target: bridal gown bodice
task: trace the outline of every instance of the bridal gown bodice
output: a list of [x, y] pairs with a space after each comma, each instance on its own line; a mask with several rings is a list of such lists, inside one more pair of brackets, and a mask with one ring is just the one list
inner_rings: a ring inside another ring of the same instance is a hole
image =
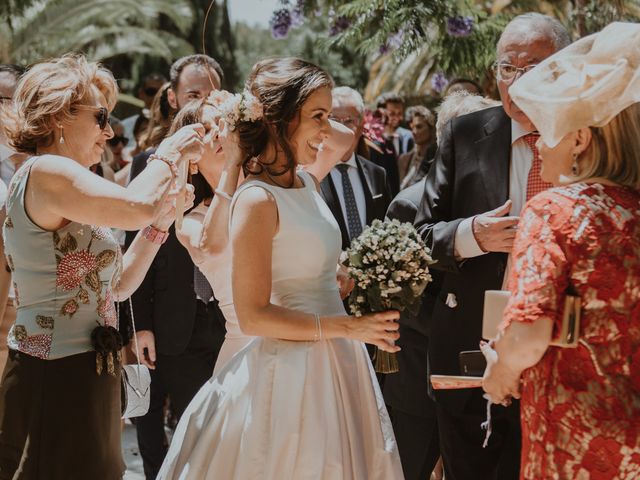
[[[291, 341], [265, 337], [248, 338], [242, 335], [233, 308], [231, 290], [231, 256], [228, 251], [211, 264], [220, 268], [211, 272], [212, 286], [227, 319], [228, 336], [223, 347], [225, 360], [216, 367], [213, 377], [201, 388], [181, 418], [159, 475], [158, 480], [363, 480], [399, 480], [403, 477], [393, 431], [375, 375], [363, 343], [345, 338], [324, 339], [320, 341]], [[336, 280], [336, 269], [341, 243], [339, 227], [317, 190], [311, 176], [301, 171], [304, 188], [284, 189], [256, 181], [247, 182], [238, 189], [231, 206], [232, 223], [235, 203], [248, 188], [261, 188], [268, 191], [275, 200], [278, 212], [278, 230], [273, 239], [271, 302], [288, 309], [323, 315], [345, 315]], [[234, 250], [233, 257], [243, 253]]]
[[[345, 314], [336, 280], [336, 268], [341, 248], [339, 226], [317, 191], [313, 179], [303, 171], [301, 177], [305, 183], [303, 187], [295, 189], [286, 189], [268, 185], [258, 181], [250, 181], [240, 186], [231, 207], [232, 211], [240, 192], [252, 186], [258, 186], [267, 189], [275, 200], [278, 208], [278, 230], [272, 242], [272, 274], [271, 303], [291, 309], [321, 315]], [[233, 304], [231, 284], [231, 249], [229, 244], [222, 253], [208, 256], [199, 262], [198, 266], [209, 281], [226, 321], [226, 338], [216, 364], [216, 372], [236, 353], [252, 340], [241, 331]], [[204, 219], [208, 207], [202, 203], [191, 213]]]

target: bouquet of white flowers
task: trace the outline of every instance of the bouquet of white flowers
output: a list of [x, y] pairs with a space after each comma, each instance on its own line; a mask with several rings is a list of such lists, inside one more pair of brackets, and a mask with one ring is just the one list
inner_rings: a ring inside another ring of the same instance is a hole
[[[431, 279], [428, 266], [433, 262], [429, 251], [411, 223], [402, 223], [395, 219], [382, 221], [374, 220], [371, 226], [367, 227], [358, 238], [353, 240], [347, 252], [347, 264], [350, 276], [354, 279], [355, 285], [349, 299], [350, 310], [355, 316], [391, 310], [405, 311], [411, 315], [417, 315], [420, 308], [422, 294], [426, 286]], [[399, 371], [395, 354], [378, 350], [375, 359], [375, 370], [382, 373], [390, 373]]]

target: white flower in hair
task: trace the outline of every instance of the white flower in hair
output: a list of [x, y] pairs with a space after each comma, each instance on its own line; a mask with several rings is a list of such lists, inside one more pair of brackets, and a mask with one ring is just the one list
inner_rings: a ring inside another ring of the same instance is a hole
[[235, 130], [239, 122], [255, 122], [263, 117], [263, 106], [257, 98], [245, 89], [241, 94], [233, 94], [224, 90], [219, 90], [211, 92], [206, 102], [216, 109], [221, 117], [227, 124], [230, 130]]

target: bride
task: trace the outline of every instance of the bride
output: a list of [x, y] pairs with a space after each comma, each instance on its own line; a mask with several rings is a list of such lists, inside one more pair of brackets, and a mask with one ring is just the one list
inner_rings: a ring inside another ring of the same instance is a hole
[[[329, 131], [332, 81], [328, 74], [312, 64], [293, 58], [262, 61], [253, 67], [241, 105], [247, 106], [253, 97], [262, 108], [261, 115], [244, 115], [241, 108], [235, 126], [247, 179], [234, 194], [230, 209], [231, 279], [234, 309], [242, 334], [257, 337], [238, 352], [202, 387], [181, 419], [158, 478], [163, 479], [402, 479], [402, 472], [389, 419], [363, 341], [389, 351], [398, 350], [387, 342], [398, 338], [397, 312], [387, 312], [355, 318], [345, 314], [336, 282], [335, 269], [340, 251], [340, 234], [336, 222], [318, 192], [313, 176], [295, 167], [313, 163]], [[228, 200], [218, 193], [218, 201]]]
[[[236, 353], [249, 343], [254, 337], [243, 334], [237, 321], [231, 291], [231, 258], [228, 232], [230, 201], [239, 183], [244, 177], [241, 171], [243, 156], [238, 144], [238, 133], [229, 129], [215, 105], [215, 98], [221, 95], [229, 96], [228, 92], [215, 91], [211, 97], [190, 102], [176, 115], [168, 135], [187, 125], [202, 124], [206, 130], [203, 153], [197, 167], [200, 179], [196, 180], [205, 193], [205, 200], [197, 206], [185, 217], [181, 227], [176, 229], [177, 238], [188, 251], [195, 265], [199, 268], [211, 285], [226, 320], [226, 336], [215, 365], [214, 374]], [[330, 120], [331, 127], [314, 163], [302, 167], [320, 182], [324, 178], [352, 144], [354, 136], [353, 132], [338, 122]], [[353, 285], [342, 267], [337, 272], [341, 298], [346, 298]]]

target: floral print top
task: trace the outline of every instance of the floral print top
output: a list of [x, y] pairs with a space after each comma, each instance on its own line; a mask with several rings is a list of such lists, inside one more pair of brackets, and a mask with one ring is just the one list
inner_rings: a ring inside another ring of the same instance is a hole
[[3, 228], [7, 263], [12, 273], [17, 311], [17, 318], [8, 335], [8, 347], [42, 359], [55, 359], [92, 350], [90, 334], [99, 323], [117, 327], [117, 319], [112, 290], [112, 283], [116, 273], [116, 264], [119, 260], [119, 247], [110, 229], [72, 222], [54, 232], [46, 231], [34, 224], [26, 213], [24, 206], [24, 195], [31, 167], [38, 157], [32, 157], [16, 173], [10, 183], [6, 207], [7, 215]]
[[540, 362], [523, 373], [521, 412], [523, 436], [521, 478], [541, 480], [546, 479], [619, 480], [640, 478], [640, 192], [628, 188], [598, 184], [577, 183], [569, 186], [548, 190], [530, 200], [522, 213], [513, 254], [514, 261], [510, 276], [512, 296], [505, 312], [504, 329], [512, 322], [535, 322], [542, 318], [552, 318], [556, 333], [560, 326], [565, 295], [568, 291], [581, 297], [580, 343], [577, 348], [549, 347]]

